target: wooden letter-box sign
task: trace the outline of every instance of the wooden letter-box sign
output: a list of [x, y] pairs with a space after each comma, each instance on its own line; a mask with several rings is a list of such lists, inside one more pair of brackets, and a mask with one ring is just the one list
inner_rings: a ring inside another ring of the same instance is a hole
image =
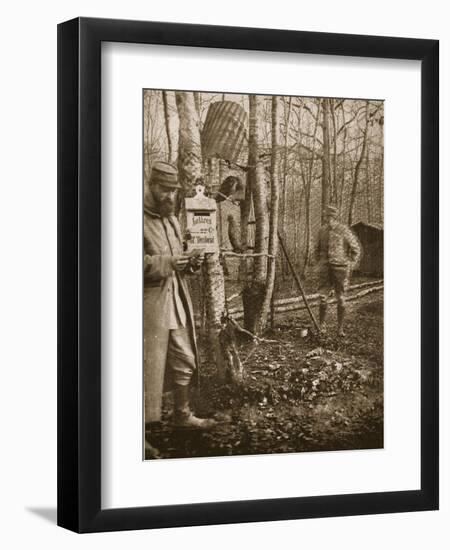
[[202, 249], [204, 253], [214, 253], [219, 251], [216, 224], [216, 212], [217, 206], [215, 200], [204, 195], [204, 186], [196, 185], [196, 196], [185, 199], [185, 203], [187, 226], [187, 230], [191, 237], [187, 242], [187, 252], [197, 249]]

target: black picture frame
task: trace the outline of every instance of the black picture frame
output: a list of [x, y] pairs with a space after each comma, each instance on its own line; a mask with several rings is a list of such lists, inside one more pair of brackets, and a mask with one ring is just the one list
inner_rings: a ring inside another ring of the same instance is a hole
[[[262, 521], [430, 510], [438, 509], [439, 478], [438, 417], [438, 177], [439, 133], [438, 90], [439, 42], [435, 40], [367, 36], [154, 22], [78, 18], [58, 25], [58, 525], [77, 532], [89, 532]], [[101, 75], [101, 45], [102, 41], [352, 56], [416, 60], [421, 60], [421, 434], [421, 490], [178, 505], [126, 508], [101, 510]]]

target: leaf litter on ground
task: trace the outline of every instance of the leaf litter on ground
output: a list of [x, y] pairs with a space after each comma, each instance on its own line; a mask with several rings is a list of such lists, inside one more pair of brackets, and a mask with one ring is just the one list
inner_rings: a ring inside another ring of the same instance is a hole
[[[201, 390], [194, 398], [196, 412], [201, 416], [211, 416], [217, 420], [216, 428], [207, 432], [176, 432], [170, 427], [169, 418], [170, 401], [165, 400], [165, 416], [159, 432], [155, 432], [155, 444], [166, 457], [213, 456], [348, 449], [378, 448], [383, 446], [383, 368], [382, 360], [383, 340], [382, 308], [369, 302], [354, 309], [349, 316], [348, 336], [343, 340], [329, 334], [319, 343], [297, 337], [298, 319], [291, 317], [283, 328], [283, 346], [261, 342], [252, 351], [251, 359], [246, 366], [246, 375], [243, 387], [236, 389], [218, 379], [213, 365], [206, 363], [203, 368]], [[252, 347], [252, 342], [241, 346], [240, 353], [243, 358]], [[277, 336], [275, 330], [269, 337]]]

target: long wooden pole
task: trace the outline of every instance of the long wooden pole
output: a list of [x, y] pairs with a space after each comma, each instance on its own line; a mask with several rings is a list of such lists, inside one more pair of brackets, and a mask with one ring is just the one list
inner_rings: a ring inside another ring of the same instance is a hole
[[283, 252], [287, 261], [288, 265], [296, 283], [312, 321], [316, 330], [319, 335], [320, 332], [320, 328], [310, 307], [307, 298], [300, 280], [290, 259], [288, 254], [282, 237], [278, 231], [278, 238]]

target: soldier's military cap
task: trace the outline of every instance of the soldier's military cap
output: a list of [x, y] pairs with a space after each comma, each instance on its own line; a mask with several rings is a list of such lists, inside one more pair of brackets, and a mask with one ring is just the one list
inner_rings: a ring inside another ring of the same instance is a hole
[[175, 166], [171, 164], [166, 162], [158, 161], [153, 164], [151, 174], [150, 181], [150, 185], [158, 184], [164, 187], [173, 188], [182, 188], [178, 181], [178, 172]]

